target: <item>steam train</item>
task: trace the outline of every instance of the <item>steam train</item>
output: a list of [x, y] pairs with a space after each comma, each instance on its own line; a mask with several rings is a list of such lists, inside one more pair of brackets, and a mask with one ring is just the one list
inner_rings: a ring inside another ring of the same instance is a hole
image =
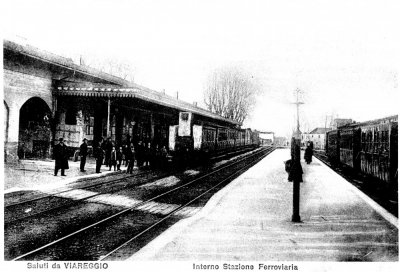
[[258, 132], [247, 129], [238, 128], [227, 124], [223, 125], [212, 122], [204, 122], [197, 116], [190, 112], [179, 112], [179, 124], [170, 126], [169, 129], [169, 151], [172, 158], [178, 160], [183, 158], [191, 160], [197, 160], [208, 159], [213, 155], [218, 153], [219, 154], [247, 147], [255, 147], [259, 146], [259, 136]]
[[384, 183], [390, 188], [397, 190], [398, 170], [398, 115], [385, 118], [342, 126], [335, 130], [327, 132], [326, 137], [325, 151], [328, 159], [335, 166], [350, 168], [359, 173], [372, 177]]

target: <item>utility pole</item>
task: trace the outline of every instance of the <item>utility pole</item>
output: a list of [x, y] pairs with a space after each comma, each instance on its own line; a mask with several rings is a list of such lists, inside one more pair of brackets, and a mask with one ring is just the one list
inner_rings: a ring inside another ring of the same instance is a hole
[[299, 106], [304, 103], [299, 101], [299, 96], [300, 90], [296, 88], [296, 102], [295, 102], [297, 113], [297, 126], [296, 130], [293, 134], [291, 145], [291, 154], [292, 166], [289, 175], [290, 179], [293, 183], [293, 207], [292, 222], [301, 222], [300, 213], [299, 215], [300, 205], [300, 182], [302, 182], [302, 170], [300, 160], [300, 151], [301, 137], [299, 117]]
[[301, 90], [297, 88], [295, 91], [296, 93], [296, 102], [292, 103], [296, 105], [297, 113], [297, 129], [294, 136], [295, 136], [295, 139], [300, 139], [301, 134], [300, 130], [299, 113], [299, 106], [302, 104], [304, 104], [304, 102], [300, 102], [299, 99], [299, 94], [301, 91]]

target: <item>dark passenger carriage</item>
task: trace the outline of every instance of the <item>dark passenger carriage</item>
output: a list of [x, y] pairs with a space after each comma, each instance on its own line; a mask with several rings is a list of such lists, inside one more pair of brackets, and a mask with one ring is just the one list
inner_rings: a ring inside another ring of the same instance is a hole
[[335, 130], [327, 132], [326, 137], [326, 154], [330, 162], [334, 165], [340, 165], [352, 168], [357, 172], [373, 177], [385, 183], [389, 186], [397, 190], [398, 173], [398, 115], [360, 123], [358, 123], [342, 126]]
[[393, 180], [397, 179], [398, 157], [397, 152], [397, 116], [390, 117], [372, 121], [360, 123], [359, 126], [361, 133], [361, 144], [359, 153], [360, 161], [360, 170], [364, 173], [375, 177], [383, 181], [388, 183]]
[[356, 170], [360, 169], [359, 168], [359, 156], [358, 156], [360, 140], [360, 131], [356, 124], [347, 125], [339, 128], [339, 159], [341, 163]]
[[251, 131], [251, 129], [241, 129], [232, 123], [226, 122], [224, 123], [211, 120], [206, 120], [190, 112], [180, 112], [179, 117], [179, 124], [177, 125], [170, 126], [169, 141], [169, 148], [171, 155], [176, 161], [181, 161], [181, 157], [189, 158], [192, 160], [208, 158], [213, 154], [217, 153], [224, 153], [244, 147], [257, 146], [259, 145], [258, 133]]
[[329, 161], [336, 167], [339, 163], [339, 143], [338, 145], [339, 139], [339, 130], [333, 130], [326, 133], [326, 142], [325, 146], [326, 150], [326, 155]]

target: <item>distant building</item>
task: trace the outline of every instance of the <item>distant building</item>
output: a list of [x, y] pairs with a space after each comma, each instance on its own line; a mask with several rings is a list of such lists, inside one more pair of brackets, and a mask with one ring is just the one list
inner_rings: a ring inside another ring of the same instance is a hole
[[274, 132], [265, 132], [259, 131], [260, 144], [261, 143], [263, 145], [272, 145], [274, 142]]
[[274, 145], [277, 147], [285, 147], [289, 146], [289, 142], [287, 138], [285, 137], [274, 137]]
[[306, 146], [306, 143], [309, 142], [313, 142], [314, 149], [324, 149], [325, 147], [325, 138], [326, 132], [330, 131], [332, 129], [330, 128], [315, 128], [315, 129], [308, 133], [302, 133], [301, 138], [301, 142], [302, 146]]

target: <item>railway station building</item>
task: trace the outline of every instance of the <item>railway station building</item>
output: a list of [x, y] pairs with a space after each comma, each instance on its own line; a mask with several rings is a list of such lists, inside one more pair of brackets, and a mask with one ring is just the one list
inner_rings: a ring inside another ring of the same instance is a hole
[[34, 47], [3, 40], [4, 66], [4, 152], [6, 162], [14, 162], [24, 158], [50, 158], [52, 154], [52, 148], [58, 138], [62, 138], [71, 151], [71, 157], [86, 137], [90, 146], [100, 139], [109, 138], [118, 146], [131, 142], [136, 142], [140, 141], [154, 145], [164, 146], [168, 148], [169, 126], [178, 124], [179, 112], [183, 111], [190, 112], [198, 116], [202, 125], [209, 123], [219, 124], [223, 126], [229, 125], [235, 127], [238, 123], [215, 114], [194, 105], [123, 79], [84, 65], [78, 65], [70, 59], [56, 55]]

